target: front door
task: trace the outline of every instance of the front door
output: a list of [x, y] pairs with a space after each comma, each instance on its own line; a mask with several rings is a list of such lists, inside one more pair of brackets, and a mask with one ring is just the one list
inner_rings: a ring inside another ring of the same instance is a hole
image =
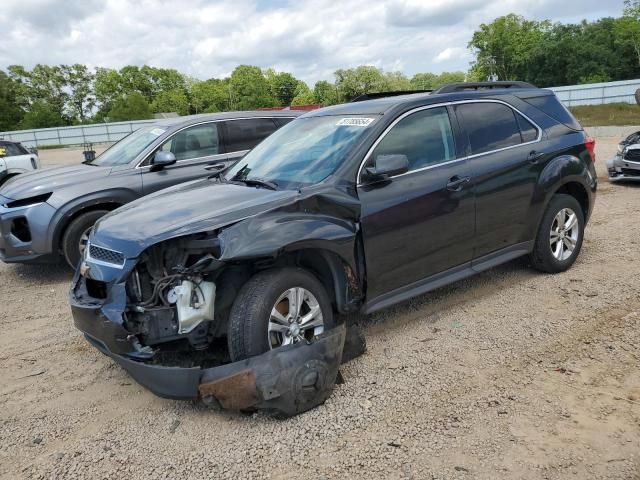
[[368, 183], [364, 179], [359, 182], [358, 193], [362, 207], [361, 219], [367, 275], [367, 295], [370, 301], [378, 296], [410, 285], [450, 268], [470, 262], [472, 255], [475, 223], [474, 200], [471, 175], [468, 163], [464, 158], [457, 159], [453, 130], [447, 107], [433, 107], [417, 111], [403, 118], [385, 134], [374, 149], [365, 167], [379, 155], [400, 154], [406, 155], [409, 161], [409, 172], [385, 180]]
[[218, 122], [211, 122], [190, 127], [177, 132], [162, 145], [159, 150], [171, 152], [175, 155], [177, 162], [160, 170], [154, 171], [150, 164], [142, 167], [143, 190], [145, 195], [155, 191], [212, 174], [216, 170], [210, 170], [213, 165], [219, 164], [232, 165], [237, 159], [232, 155], [223, 153], [220, 128]]

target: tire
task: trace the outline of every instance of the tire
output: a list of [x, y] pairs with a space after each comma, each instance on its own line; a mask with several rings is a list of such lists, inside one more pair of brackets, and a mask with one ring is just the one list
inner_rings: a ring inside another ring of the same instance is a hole
[[19, 174], [11, 174], [1, 178], [0, 179], [0, 187], [2, 186], [8, 181], [12, 178], [18, 175]]
[[[533, 251], [531, 255], [531, 262], [534, 268], [540, 271], [550, 273], [557, 273], [565, 271], [571, 267], [580, 253], [584, 235], [584, 215], [581, 206], [574, 197], [564, 194], [556, 194], [552, 198], [547, 207], [540, 223], [536, 237]], [[564, 227], [570, 224], [570, 212], [575, 214], [575, 230], [567, 228], [564, 232]], [[558, 228], [561, 217], [564, 224]], [[573, 250], [570, 251], [570, 246], [573, 242]], [[557, 237], [551, 232], [553, 228]], [[563, 242], [559, 246], [558, 242]]]
[[82, 214], [73, 220], [67, 227], [62, 238], [61, 245], [62, 252], [66, 262], [72, 269], [76, 268], [80, 260], [81, 255], [80, 250], [80, 242], [82, 237], [95, 223], [101, 217], [108, 213], [108, 210], [96, 210]]
[[[311, 313], [310, 305], [317, 305], [320, 310], [323, 331], [335, 327], [332, 305], [326, 290], [317, 278], [310, 273], [300, 268], [283, 268], [271, 270], [256, 274], [242, 287], [235, 300], [230, 312], [228, 334], [228, 346], [231, 360], [236, 361], [258, 355], [278, 346], [276, 341], [281, 334], [284, 341], [292, 341], [292, 336], [270, 331], [271, 326], [287, 325], [286, 321], [276, 325], [275, 317], [272, 321], [272, 311], [278, 308], [279, 313], [281, 307], [290, 308], [288, 297], [282, 298], [285, 293], [295, 288], [303, 289], [312, 296], [304, 296], [301, 317]], [[299, 326], [303, 337], [296, 337], [300, 340], [312, 337], [322, 332], [320, 327], [302, 330], [303, 324]], [[294, 324], [291, 328], [297, 328]]]

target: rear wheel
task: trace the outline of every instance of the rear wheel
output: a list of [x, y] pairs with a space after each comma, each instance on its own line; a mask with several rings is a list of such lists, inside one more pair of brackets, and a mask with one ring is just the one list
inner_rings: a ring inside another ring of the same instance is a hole
[[555, 273], [567, 270], [575, 261], [580, 251], [583, 239], [584, 229], [584, 217], [581, 206], [574, 197], [564, 194], [557, 194], [551, 199], [540, 224], [531, 258], [534, 268], [544, 272]]
[[235, 361], [264, 353], [271, 349], [311, 339], [334, 326], [333, 312], [328, 294], [322, 284], [310, 272], [297, 268], [284, 268], [260, 273], [251, 278], [240, 291], [233, 304], [229, 318], [228, 343], [231, 359]]
[[66, 261], [72, 269], [75, 269], [86, 248], [90, 231], [97, 220], [109, 212], [106, 210], [96, 210], [82, 214], [73, 220], [67, 228], [63, 236], [61, 245], [63, 254]]

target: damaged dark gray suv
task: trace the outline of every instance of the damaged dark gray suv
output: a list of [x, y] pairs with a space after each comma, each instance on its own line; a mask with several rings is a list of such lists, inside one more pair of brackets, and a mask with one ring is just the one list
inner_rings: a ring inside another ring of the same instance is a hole
[[552, 93], [524, 83], [450, 84], [432, 93], [391, 96], [327, 108], [308, 113], [276, 132], [225, 173], [165, 190], [129, 204], [103, 217], [96, 225], [69, 294], [75, 323], [92, 344], [119, 363], [139, 382], [159, 395], [172, 398], [201, 398], [206, 402], [234, 409], [264, 408], [288, 416], [322, 403], [330, 393], [341, 362], [353, 356], [348, 349], [360, 340], [338, 318], [348, 312], [369, 313], [527, 254], [535, 268], [548, 273], [568, 270], [580, 252], [585, 226], [594, 204], [597, 183], [594, 165], [594, 143]]

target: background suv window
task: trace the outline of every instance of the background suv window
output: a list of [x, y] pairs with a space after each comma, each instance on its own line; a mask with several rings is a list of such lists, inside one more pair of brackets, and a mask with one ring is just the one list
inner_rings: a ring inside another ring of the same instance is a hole
[[177, 160], [183, 160], [204, 157], [220, 153], [219, 148], [219, 137], [217, 124], [213, 123], [211, 124], [199, 125], [185, 129], [175, 135], [160, 148], [164, 151], [168, 151], [173, 152]]
[[456, 111], [462, 117], [464, 128], [468, 135], [472, 154], [477, 154], [512, 146], [522, 143], [521, 135], [514, 111], [505, 105], [498, 103], [469, 103], [456, 106]]
[[412, 114], [403, 119], [394, 126], [381, 141], [373, 152], [373, 160], [379, 155], [400, 154], [406, 155], [409, 161], [409, 171], [414, 170], [455, 159], [455, 149], [451, 125], [446, 107], [438, 107], [420, 111]]
[[252, 149], [265, 138], [272, 134], [277, 128], [275, 123], [272, 119], [266, 118], [252, 118], [254, 119], [233, 120], [225, 122], [225, 136], [227, 152], [234, 152], [248, 150]]
[[8, 157], [21, 155], [25, 154], [16, 144], [10, 143], [0, 143], [0, 149], [4, 150], [4, 154], [2, 156]]

